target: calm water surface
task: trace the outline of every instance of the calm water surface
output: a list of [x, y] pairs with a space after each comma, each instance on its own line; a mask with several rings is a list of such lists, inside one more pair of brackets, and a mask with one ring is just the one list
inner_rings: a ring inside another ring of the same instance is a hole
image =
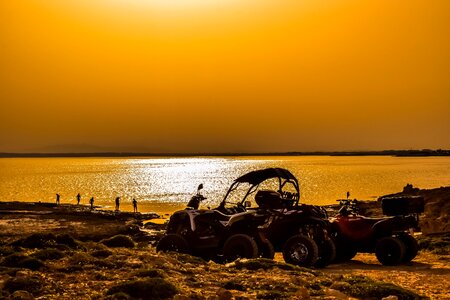
[[75, 194], [82, 193], [82, 203], [87, 204], [90, 197], [94, 196], [96, 204], [112, 208], [115, 196], [122, 196], [122, 209], [131, 210], [131, 197], [137, 197], [141, 211], [171, 211], [183, 207], [200, 183], [204, 184], [203, 194], [207, 197], [211, 206], [219, 203], [232, 181], [239, 176], [249, 171], [269, 167], [281, 167], [289, 169], [299, 180], [301, 191], [301, 202], [312, 204], [332, 204], [336, 199], [345, 197], [347, 191], [351, 191], [351, 198], [372, 199], [385, 194], [401, 191], [407, 182], [421, 188], [431, 188], [450, 185], [450, 157], [425, 157], [413, 158], [378, 156], [358, 157], [297, 156], [295, 157], [244, 157], [160, 158], [149, 157], [137, 158], [28, 158], [0, 159], [0, 201], [55, 201], [55, 193], [62, 194], [61, 203], [76, 203]]

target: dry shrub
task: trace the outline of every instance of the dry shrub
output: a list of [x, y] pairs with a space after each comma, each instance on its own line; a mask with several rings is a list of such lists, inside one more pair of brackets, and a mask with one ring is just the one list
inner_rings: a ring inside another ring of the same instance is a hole
[[236, 280], [231, 280], [226, 282], [225, 282], [223, 286], [226, 290], [231, 290], [246, 291], [246, 288], [240, 281]]
[[266, 270], [271, 269], [276, 267], [282, 270], [308, 273], [318, 276], [319, 272], [310, 269], [279, 262], [270, 259], [264, 258], [258, 258], [254, 259], [246, 259], [238, 260], [232, 263], [228, 264], [228, 266], [238, 269], [259, 270], [259, 269]]
[[257, 293], [256, 299], [285, 299], [289, 298], [290, 294], [287, 294], [283, 292], [277, 291], [262, 291]]
[[86, 253], [82, 252], [76, 252], [70, 257], [68, 261], [70, 265], [75, 266], [81, 266], [92, 263], [94, 260], [94, 258], [90, 255]]
[[17, 268], [24, 268], [32, 270], [38, 270], [45, 265], [44, 264], [41, 260], [40, 260], [36, 258], [30, 257], [20, 253], [15, 253], [5, 257], [1, 262], [0, 264], [1, 266]]
[[152, 268], [148, 269], [142, 269], [137, 271], [135, 275], [135, 276], [140, 277], [159, 278], [164, 278], [164, 273], [160, 270]]
[[35, 233], [23, 239], [18, 240], [13, 243], [14, 246], [20, 246], [26, 248], [32, 249], [36, 248], [40, 249], [47, 248], [55, 248], [68, 249], [66, 248], [74, 249], [79, 247], [79, 243], [71, 236], [69, 234], [55, 235], [51, 233]]
[[129, 236], [123, 235], [117, 235], [112, 237], [111, 238], [102, 240], [103, 241], [100, 242], [109, 247], [118, 247], [133, 248], [135, 247], [135, 243], [134, 242]]
[[5, 281], [4, 286], [4, 290], [9, 291], [7, 292], [12, 293], [15, 291], [20, 290], [24, 290], [33, 294], [34, 295], [38, 294], [41, 290], [43, 284], [42, 283], [41, 279], [37, 277], [14, 277], [16, 278], [11, 278]]
[[110, 296], [106, 297], [107, 300], [130, 300], [131, 298], [130, 296], [122, 292], [118, 292], [120, 293], [116, 293]]
[[15, 253], [15, 251], [13, 247], [9, 246], [1, 246], [0, 249], [0, 256], [7, 256], [11, 254]]
[[150, 278], [143, 280], [137, 280], [125, 282], [118, 285], [114, 286], [108, 290], [107, 295], [113, 295], [119, 293], [124, 293], [132, 297], [136, 298], [147, 299], [150, 294], [154, 300], [167, 299], [171, 298], [178, 293], [178, 289], [172, 284], [163, 279], [159, 278]]
[[345, 284], [341, 285], [332, 285], [337, 287], [341, 291], [351, 296], [363, 299], [380, 299], [392, 295], [397, 296], [399, 300], [405, 300], [426, 299], [411, 291], [395, 285], [394, 284], [376, 281], [362, 276], [349, 276], [343, 278], [342, 281], [348, 283], [348, 285]]
[[113, 254], [113, 252], [107, 249], [103, 249], [101, 250], [97, 250], [92, 252], [91, 254], [93, 257], [100, 258], [104, 258], [108, 257]]
[[0, 263], [1, 266], [10, 267], [17, 267], [20, 261], [21, 261], [28, 257], [28, 256], [25, 255], [21, 253], [14, 253], [5, 257]]
[[47, 249], [43, 249], [36, 252], [31, 255], [33, 257], [39, 259], [43, 261], [50, 260], [55, 260], [63, 258], [65, 256], [64, 252], [61, 251], [57, 249], [49, 248]]
[[40, 260], [36, 258], [31, 257], [27, 257], [19, 262], [17, 266], [21, 268], [24, 268], [32, 270], [38, 270], [44, 267], [44, 263]]

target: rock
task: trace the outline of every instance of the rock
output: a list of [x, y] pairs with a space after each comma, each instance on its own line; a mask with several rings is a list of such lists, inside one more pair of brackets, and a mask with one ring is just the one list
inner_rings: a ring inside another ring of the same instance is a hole
[[310, 299], [310, 294], [307, 288], [303, 286], [302, 286], [296, 291], [295, 296], [299, 297], [301, 299]]
[[31, 300], [35, 299], [33, 295], [30, 293], [26, 291], [22, 290], [18, 290], [14, 292], [10, 297], [11, 300]]
[[326, 289], [325, 294], [327, 296], [333, 298], [331, 299], [342, 300], [346, 300], [350, 298], [345, 294], [337, 290], [333, 289], [329, 288], [331, 289]]
[[231, 300], [233, 297], [232, 293], [229, 291], [223, 288], [222, 288], [218, 290], [217, 295], [219, 300]]
[[380, 300], [398, 300], [398, 297], [394, 295], [390, 295], [390, 296], [385, 297]]

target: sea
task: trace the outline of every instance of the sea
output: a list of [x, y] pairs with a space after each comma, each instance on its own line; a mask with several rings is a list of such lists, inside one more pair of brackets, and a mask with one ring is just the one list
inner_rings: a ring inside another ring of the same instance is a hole
[[56, 193], [61, 194], [61, 203], [76, 204], [76, 194], [81, 193], [81, 204], [87, 205], [90, 198], [94, 196], [95, 204], [105, 209], [114, 209], [114, 198], [121, 197], [121, 210], [132, 211], [131, 200], [136, 197], [139, 211], [146, 212], [169, 213], [182, 208], [197, 191], [199, 184], [203, 184], [202, 194], [207, 198], [202, 205], [209, 207], [218, 205], [235, 179], [250, 171], [272, 167], [281, 167], [289, 170], [298, 178], [302, 203], [323, 205], [336, 203], [337, 199], [345, 198], [348, 191], [351, 199], [368, 200], [375, 200], [380, 196], [401, 191], [406, 184], [412, 184], [416, 187], [427, 189], [450, 185], [450, 157], [407, 157], [373, 156], [240, 156], [236, 157], [145, 157], [119, 158], [113, 157], [91, 158], [0, 158], [0, 201], [56, 202]]

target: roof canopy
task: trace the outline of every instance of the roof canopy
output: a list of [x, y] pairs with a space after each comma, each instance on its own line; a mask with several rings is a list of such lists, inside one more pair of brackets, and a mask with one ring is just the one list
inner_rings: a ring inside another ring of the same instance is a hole
[[266, 168], [268, 169], [259, 170], [250, 172], [242, 176], [235, 180], [235, 182], [245, 182], [251, 184], [256, 185], [268, 179], [275, 178], [281, 178], [289, 180], [292, 179], [296, 181], [297, 181], [294, 175], [289, 171], [285, 169], [279, 168]]

